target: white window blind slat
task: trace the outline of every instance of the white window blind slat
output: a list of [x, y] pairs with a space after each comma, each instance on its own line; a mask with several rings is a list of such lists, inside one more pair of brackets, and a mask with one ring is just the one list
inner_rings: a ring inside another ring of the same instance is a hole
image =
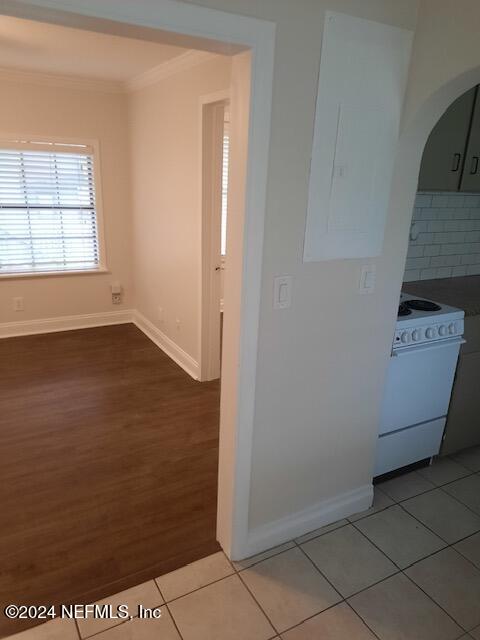
[[227, 222], [228, 196], [228, 181], [229, 159], [229, 132], [228, 123], [224, 123], [223, 145], [222, 168], [222, 180], [221, 203], [221, 255], [226, 256], [226, 244]]
[[0, 274], [7, 273], [89, 270], [98, 268], [100, 263], [98, 234], [95, 204], [94, 159], [91, 149], [85, 145], [74, 145], [25, 142], [21, 144], [17, 141], [14, 149], [14, 143], [4, 144], [0, 151]]

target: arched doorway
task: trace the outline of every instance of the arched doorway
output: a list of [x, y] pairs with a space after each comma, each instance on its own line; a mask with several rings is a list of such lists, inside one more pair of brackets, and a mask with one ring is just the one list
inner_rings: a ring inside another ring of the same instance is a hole
[[[439, 90], [424, 103], [412, 118], [405, 120], [399, 144], [392, 196], [394, 237], [391, 231], [385, 241], [392, 251], [390, 265], [394, 263], [395, 246], [408, 238], [407, 269], [402, 278], [402, 299], [408, 307], [412, 297], [435, 301], [440, 304], [421, 317], [412, 316], [407, 322], [402, 316], [397, 321], [380, 422], [380, 436], [375, 475], [379, 475], [438, 454], [443, 440], [443, 453], [450, 453], [480, 443], [477, 431], [462, 415], [475, 400], [476, 394], [471, 393], [472, 369], [477, 362], [473, 357], [467, 366], [461, 361], [449, 409], [450, 396], [463, 332], [463, 309], [462, 299], [448, 293], [454, 286], [454, 276], [474, 275], [476, 267], [468, 265], [470, 250], [476, 249], [476, 220], [460, 220], [460, 216], [475, 217], [478, 213], [480, 230], [480, 203], [474, 180], [478, 161], [474, 154], [473, 171], [466, 159], [467, 144], [476, 137], [471, 133], [477, 94], [475, 87], [478, 77], [469, 73]], [[445, 148], [446, 154], [453, 135], [461, 134], [465, 124], [461, 148], [453, 154], [453, 163], [447, 166], [447, 181], [436, 180], [432, 177], [441, 163], [438, 154], [446, 127]], [[395, 413], [396, 428], [401, 424], [403, 435], [395, 435], [391, 417]], [[460, 321], [447, 326], [437, 323], [444, 316], [449, 322], [454, 317]], [[397, 447], [389, 453], [389, 444], [395, 440]], [[434, 127], [444, 111], [448, 111], [433, 132]], [[430, 447], [425, 446], [429, 430], [431, 434]], [[466, 423], [463, 436], [459, 438], [462, 422]], [[456, 424], [450, 426], [456, 412]], [[420, 373], [421, 367], [425, 367], [424, 377]], [[422, 154], [425, 161], [420, 168]], [[460, 397], [462, 405], [456, 409]], [[445, 287], [439, 287], [440, 278]]]

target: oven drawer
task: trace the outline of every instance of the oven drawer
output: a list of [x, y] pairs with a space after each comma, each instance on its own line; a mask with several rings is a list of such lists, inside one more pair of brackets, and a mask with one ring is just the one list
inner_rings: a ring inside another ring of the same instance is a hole
[[442, 418], [437, 420], [383, 435], [378, 440], [374, 477], [438, 454], [441, 445], [446, 419]]
[[460, 338], [399, 349], [391, 358], [388, 371], [380, 421], [380, 434], [385, 433], [443, 417], [447, 414], [460, 346], [464, 341]]

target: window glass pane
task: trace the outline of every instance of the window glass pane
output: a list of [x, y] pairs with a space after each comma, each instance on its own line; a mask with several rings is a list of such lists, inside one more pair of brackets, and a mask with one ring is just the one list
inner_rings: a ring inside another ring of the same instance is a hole
[[221, 255], [226, 256], [226, 244], [227, 222], [228, 194], [228, 181], [229, 159], [229, 134], [228, 123], [224, 122], [223, 147], [222, 178], [222, 189], [221, 212]]
[[95, 198], [93, 156], [89, 154], [25, 150], [0, 149], [0, 273], [14, 273], [42, 271], [66, 271], [98, 268], [99, 256]]

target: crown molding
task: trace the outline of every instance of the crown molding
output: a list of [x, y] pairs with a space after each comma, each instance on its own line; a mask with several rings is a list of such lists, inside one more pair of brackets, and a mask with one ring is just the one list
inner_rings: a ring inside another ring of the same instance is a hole
[[126, 81], [97, 79], [71, 75], [51, 74], [38, 71], [0, 67], [0, 81], [27, 83], [55, 87], [120, 94], [139, 90], [154, 84], [164, 79], [208, 61], [216, 58], [219, 54], [196, 50], [189, 50], [169, 60]]
[[46, 86], [58, 87], [110, 93], [125, 93], [125, 83], [121, 81], [97, 79], [66, 75], [54, 74], [49, 74], [41, 72], [0, 67], [0, 81], [28, 83]]
[[196, 50], [189, 50], [147, 71], [136, 76], [130, 80], [124, 83], [124, 85], [127, 91], [137, 91], [178, 73], [218, 57], [218, 54]]

